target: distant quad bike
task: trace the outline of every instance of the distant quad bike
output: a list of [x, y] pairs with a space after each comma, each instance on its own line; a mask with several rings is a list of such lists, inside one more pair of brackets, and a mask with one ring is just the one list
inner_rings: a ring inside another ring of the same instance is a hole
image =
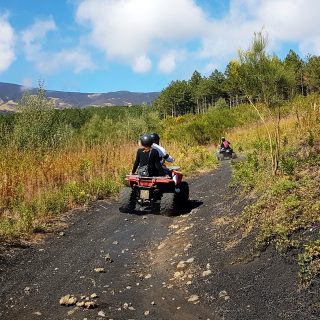
[[234, 152], [232, 148], [222, 148], [217, 151], [217, 158], [220, 162], [221, 161], [228, 159], [233, 159], [237, 158], [237, 156], [235, 152]]
[[136, 175], [127, 175], [126, 178], [128, 185], [122, 189], [119, 195], [119, 211], [123, 213], [134, 213], [138, 205], [142, 209], [148, 207], [155, 211], [160, 211], [161, 214], [168, 216], [172, 216], [176, 214], [178, 208], [184, 206], [187, 202], [189, 198], [189, 187], [187, 181], [182, 181], [183, 174], [177, 170], [181, 168], [176, 166], [167, 167], [172, 172], [172, 177], [165, 177], [161, 176], [155, 177], [143, 177]]

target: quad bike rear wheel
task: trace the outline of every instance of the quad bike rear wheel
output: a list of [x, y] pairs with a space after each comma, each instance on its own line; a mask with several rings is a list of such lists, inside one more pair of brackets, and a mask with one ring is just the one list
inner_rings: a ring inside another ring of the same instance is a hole
[[176, 194], [176, 199], [179, 204], [185, 204], [189, 199], [189, 186], [187, 182], [185, 181], [183, 181], [177, 186], [180, 190], [180, 192]]
[[160, 203], [160, 213], [166, 216], [174, 216], [176, 213], [176, 195], [173, 193], [164, 193], [162, 196]]
[[132, 213], [135, 211], [136, 203], [136, 195], [134, 190], [130, 187], [125, 187], [120, 191], [119, 198], [119, 211], [123, 213]]

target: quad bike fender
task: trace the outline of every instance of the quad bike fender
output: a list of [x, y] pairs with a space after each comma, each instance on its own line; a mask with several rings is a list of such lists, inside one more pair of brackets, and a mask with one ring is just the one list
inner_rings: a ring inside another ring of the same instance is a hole
[[174, 181], [175, 185], [179, 185], [182, 181], [183, 175], [181, 172], [174, 170], [172, 172], [172, 180]]

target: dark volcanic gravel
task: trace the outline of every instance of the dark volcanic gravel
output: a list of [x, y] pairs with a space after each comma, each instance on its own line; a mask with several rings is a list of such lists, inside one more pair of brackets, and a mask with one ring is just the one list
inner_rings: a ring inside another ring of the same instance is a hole
[[[232, 218], [241, 212], [245, 205], [228, 186], [231, 173], [229, 165], [226, 161], [218, 171], [198, 177], [190, 181], [190, 199], [189, 210], [177, 217], [167, 217], [152, 214], [128, 215], [119, 213], [116, 202], [99, 201], [87, 210], [80, 210], [68, 218], [69, 227], [64, 232], [48, 236], [45, 241], [8, 252], [0, 256], [0, 319], [88, 319], [137, 319], [162, 319], [166, 320], [209, 319], [241, 320], [260, 319], [320, 319], [319, 283], [315, 283], [307, 289], [299, 289], [298, 267], [293, 260], [277, 255], [271, 247], [253, 260], [249, 254], [253, 247], [252, 239], [241, 239], [239, 234], [232, 230]], [[97, 307], [89, 310], [82, 307], [58, 305], [61, 297], [70, 294], [82, 302], [95, 292]], [[177, 268], [178, 262], [189, 260], [184, 266]], [[98, 273], [94, 268], [104, 268], [104, 272]], [[187, 302], [193, 295], [195, 302]]]

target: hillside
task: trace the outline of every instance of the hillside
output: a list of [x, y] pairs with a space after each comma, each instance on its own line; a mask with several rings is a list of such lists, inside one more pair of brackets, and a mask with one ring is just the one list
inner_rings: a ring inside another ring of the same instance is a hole
[[[46, 95], [50, 98], [55, 99], [55, 108], [64, 108], [77, 107], [82, 108], [88, 106], [121, 106], [140, 105], [144, 103], [149, 104], [153, 102], [158, 97], [159, 93], [157, 92], [142, 93], [126, 91], [122, 91], [103, 93], [90, 93], [70, 92], [47, 90]], [[12, 111], [16, 110], [17, 103], [21, 98], [25, 91], [24, 87], [20, 85], [0, 82], [0, 111]], [[33, 94], [37, 93], [37, 88], [33, 88], [28, 91]]]

